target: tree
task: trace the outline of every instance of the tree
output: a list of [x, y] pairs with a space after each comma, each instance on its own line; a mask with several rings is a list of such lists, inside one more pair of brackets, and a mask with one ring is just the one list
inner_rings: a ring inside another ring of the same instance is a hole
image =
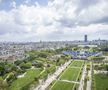
[[77, 51], [79, 48], [78, 47], [74, 47], [73, 50], [73, 51]]
[[11, 72], [7, 75], [6, 80], [8, 83], [8, 84], [12, 83], [12, 81], [16, 79], [16, 75], [13, 73], [15, 72]]
[[98, 57], [90, 57], [87, 59], [92, 60], [93, 60], [98, 62], [104, 60], [106, 58], [101, 56], [100, 56]]
[[88, 64], [86, 69], [88, 70], [86, 71], [90, 70], [90, 64]]
[[0, 78], [0, 90], [5, 90], [7, 86], [7, 82], [6, 81], [5, 82], [1, 76]]
[[89, 76], [87, 74], [85, 78], [86, 80], [87, 82], [89, 80]]
[[60, 58], [57, 58], [56, 62], [58, 63], [60, 60]]
[[108, 51], [108, 44], [106, 45], [101, 45], [100, 47], [102, 52], [103, 51]]
[[108, 73], [108, 65], [106, 65], [106, 69]]
[[43, 67], [43, 63], [39, 62], [37, 62], [37, 66], [35, 67], [39, 68]]
[[22, 60], [18, 60], [14, 62], [14, 64], [19, 65], [24, 61]]
[[35, 81], [37, 81], [38, 83], [39, 79], [39, 76], [37, 76], [36, 78], [35, 76]]
[[47, 57], [48, 53], [44, 52], [40, 52], [38, 55], [38, 57], [48, 58]]
[[24, 67], [25, 63], [23, 62], [19, 65], [21, 69], [26, 69]]
[[15, 71], [17, 70], [17, 66], [14, 64], [12, 64], [11, 67], [12, 70]]
[[2, 62], [0, 64], [0, 76], [4, 76], [6, 72], [5, 69], [5, 64], [6, 63]]
[[21, 65], [20, 63], [20, 67], [23, 69], [27, 69], [31, 68], [32, 64], [31, 62], [24, 63], [24, 61]]
[[33, 63], [29, 62], [25, 64], [26, 69], [27, 68], [31, 68], [32, 64]]

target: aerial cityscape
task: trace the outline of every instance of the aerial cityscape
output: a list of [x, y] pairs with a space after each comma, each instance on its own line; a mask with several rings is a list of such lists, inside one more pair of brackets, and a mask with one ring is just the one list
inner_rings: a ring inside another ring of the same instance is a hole
[[108, 10], [108, 0], [0, 0], [0, 90], [108, 90]]

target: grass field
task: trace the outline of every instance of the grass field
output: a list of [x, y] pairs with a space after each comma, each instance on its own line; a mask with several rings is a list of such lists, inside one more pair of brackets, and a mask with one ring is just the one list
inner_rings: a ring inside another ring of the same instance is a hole
[[76, 81], [77, 78], [80, 71], [80, 68], [68, 68], [64, 74], [63, 72], [63, 75], [59, 78], [62, 80], [63, 80]]
[[82, 66], [84, 63], [84, 61], [74, 61], [73, 64], [72, 62], [70, 66], [73, 67], [82, 67]]
[[100, 74], [96, 74], [95, 76], [96, 86], [96, 90], [108, 90], [108, 75]]
[[[74, 90], [75, 89], [75, 90], [78, 90], [79, 84], [75, 84], [76, 83], [62, 82], [62, 81], [57, 81], [53, 87], [54, 87], [46, 90]], [[52, 87], [50, 86], [50, 87]], [[73, 88], [74, 87], [74, 88]], [[76, 89], [75, 88], [76, 88]]]
[[[79, 74], [81, 71], [82, 65], [85, 63], [82, 61], [75, 61], [71, 63], [71, 64], [61, 76], [60, 79], [65, 80], [73, 81], [77, 81]], [[75, 67], [79, 67], [80, 68], [75, 68]]]
[[75, 81], [77, 81], [80, 75], [81, 70], [84, 63], [83, 61], [73, 61], [68, 67], [60, 76], [58, 79], [59, 81], [58, 81], [56, 80], [54, 84], [53, 84], [49, 90], [78, 90], [78, 88], [79, 84], [67, 82], [60, 81], [61, 80]]
[[69, 83], [65, 82], [57, 81], [55, 85], [54, 85], [52, 89], [49, 90], [72, 90], [74, 84], [73, 83]]
[[10, 90], [20, 90], [24, 87], [30, 83], [32, 83], [33, 82], [35, 77], [39, 75], [41, 72], [41, 70], [39, 69], [32, 69], [28, 70], [25, 76], [14, 81], [13, 82], [9, 88], [7, 89]]

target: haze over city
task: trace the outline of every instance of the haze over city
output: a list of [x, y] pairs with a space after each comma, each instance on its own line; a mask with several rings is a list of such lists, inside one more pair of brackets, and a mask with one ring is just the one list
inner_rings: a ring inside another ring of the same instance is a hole
[[83, 37], [86, 33], [88, 36], [90, 41], [91, 40], [97, 39], [99, 38], [103, 39], [107, 39], [108, 33], [108, 0], [0, 0], [0, 41], [15, 41], [15, 42], [19, 41], [23, 42], [30, 41], [40, 41], [40, 40], [44, 41], [71, 40], [83, 40]]

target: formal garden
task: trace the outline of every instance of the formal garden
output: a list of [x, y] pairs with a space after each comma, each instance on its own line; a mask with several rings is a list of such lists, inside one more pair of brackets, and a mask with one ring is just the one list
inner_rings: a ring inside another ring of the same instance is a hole
[[72, 61], [72, 63], [68, 66], [66, 70], [60, 74], [60, 76], [56, 79], [58, 80], [56, 80], [52, 83], [51, 84], [48, 88], [48, 90], [78, 90], [79, 84], [81, 77], [83, 66], [84, 65], [84, 61], [78, 60], [74, 61]]
[[57, 81], [55, 85], [53, 86], [54, 87], [48, 90], [74, 90], [74, 86], [76, 89], [77, 90], [79, 86], [79, 84], [71, 83], [67, 82]]

